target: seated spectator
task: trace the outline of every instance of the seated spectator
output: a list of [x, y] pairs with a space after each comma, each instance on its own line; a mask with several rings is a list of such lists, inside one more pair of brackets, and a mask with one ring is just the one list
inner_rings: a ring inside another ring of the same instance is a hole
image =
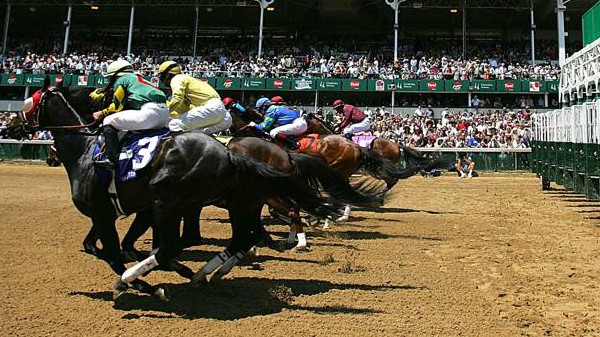
[[470, 156], [469, 157], [467, 153], [463, 152], [462, 152], [458, 154], [457, 163], [455, 164], [455, 168], [456, 168], [460, 176], [460, 178], [472, 178], [474, 173], [475, 163]]

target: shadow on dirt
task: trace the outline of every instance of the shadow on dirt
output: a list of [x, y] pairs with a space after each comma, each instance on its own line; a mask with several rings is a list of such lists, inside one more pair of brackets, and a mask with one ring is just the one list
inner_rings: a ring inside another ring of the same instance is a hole
[[373, 209], [367, 208], [360, 208], [356, 207], [358, 208], [353, 208], [353, 211], [360, 211], [376, 213], [417, 213], [422, 212], [430, 214], [462, 214], [458, 212], [446, 211], [442, 212], [434, 211], [423, 210], [413, 209], [398, 208], [392, 207], [381, 207]]
[[420, 236], [403, 234], [392, 235], [379, 232], [369, 231], [362, 231], [353, 230], [349, 231], [333, 231], [329, 232], [323, 231], [314, 231], [310, 233], [310, 237], [316, 237], [328, 239], [353, 240], [375, 240], [395, 238], [407, 238], [424, 240], [439, 241], [443, 241], [443, 238], [431, 237]]
[[[381, 313], [381, 311], [366, 308], [331, 305], [325, 304], [319, 307], [298, 305], [294, 304], [294, 297], [304, 295], [308, 296], [326, 293], [333, 290], [374, 291], [405, 290], [424, 290], [424, 287], [405, 285], [382, 285], [378, 286], [359, 284], [339, 284], [318, 280], [246, 278], [242, 277], [222, 281], [220, 284], [195, 287], [189, 284], [166, 284], [171, 293], [171, 302], [163, 302], [153, 297], [131, 292], [122, 295], [114, 305], [115, 310], [128, 311], [142, 311], [143, 313], [128, 313], [121, 318], [128, 319], [135, 319], [143, 317], [160, 318], [166, 318], [156, 312], [176, 315], [178, 317], [189, 319], [205, 318], [223, 320], [232, 320], [281, 312], [283, 309], [296, 310], [304, 310], [316, 313], [339, 314], [350, 314]], [[70, 292], [70, 296], [83, 296], [96, 300], [112, 302], [112, 292], [108, 291], [100, 292]]]

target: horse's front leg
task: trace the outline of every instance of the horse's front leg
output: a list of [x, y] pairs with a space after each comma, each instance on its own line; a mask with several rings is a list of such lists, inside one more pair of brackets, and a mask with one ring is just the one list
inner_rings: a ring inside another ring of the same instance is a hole
[[137, 213], [133, 222], [121, 243], [124, 257], [130, 262], [133, 261], [141, 261], [149, 256], [139, 251], [135, 247], [135, 242], [152, 226], [153, 220], [153, 214], [151, 208]]
[[[123, 258], [119, 244], [119, 240], [118, 233], [115, 226], [115, 218], [105, 215], [92, 217], [93, 229], [102, 243], [103, 249], [102, 247], [103, 260], [107, 262], [113, 271], [120, 276], [126, 271]], [[139, 281], [137, 282], [132, 282], [132, 286], [141, 292], [158, 296], [162, 293], [161, 289], [156, 289], [146, 282]], [[113, 299], [115, 300], [123, 294], [127, 290], [128, 286], [119, 279], [113, 289]]]
[[183, 229], [181, 239], [183, 248], [186, 248], [198, 245], [201, 243], [202, 239], [200, 228], [200, 214], [203, 208], [197, 205], [191, 205], [188, 209], [184, 214], [183, 219]]
[[104, 260], [104, 256], [100, 248], [98, 248], [96, 244], [98, 240], [98, 235], [97, 235], [95, 227], [94, 228], [93, 224], [83, 241], [83, 246], [84, 252], [94, 256], [100, 259]]

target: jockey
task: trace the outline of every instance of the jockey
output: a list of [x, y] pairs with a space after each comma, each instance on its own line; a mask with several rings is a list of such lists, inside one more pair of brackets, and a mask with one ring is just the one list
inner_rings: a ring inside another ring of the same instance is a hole
[[362, 111], [354, 106], [345, 103], [340, 99], [333, 102], [333, 107], [338, 113], [342, 113], [344, 117], [341, 123], [337, 125], [334, 129], [338, 129], [347, 137], [351, 137], [353, 134], [364, 131], [369, 131], [371, 126], [370, 118]]
[[272, 101], [273, 105], [278, 105], [282, 106], [285, 105], [285, 101], [282, 96], [275, 96], [271, 98], [271, 103]]
[[223, 104], [218, 93], [207, 83], [188, 75], [182, 74], [180, 65], [173, 61], [165, 61], [159, 67], [157, 75], [161, 81], [170, 87], [172, 91], [172, 95], [171, 100], [167, 103], [169, 108], [172, 119], [169, 123], [168, 126], [171, 131], [198, 131], [207, 134], [214, 134], [228, 129], [231, 125], [232, 119], [229, 113]]
[[265, 117], [263, 122], [259, 124], [252, 122], [248, 125], [262, 131], [269, 131], [270, 136], [277, 140], [285, 142], [288, 149], [295, 149], [299, 146], [294, 137], [305, 133], [308, 127], [304, 118], [300, 117], [300, 113], [285, 106], [272, 105], [272, 101], [267, 98], [260, 98], [256, 104], [256, 108], [260, 111], [266, 109]]
[[226, 109], [231, 113], [235, 113], [239, 115], [246, 115], [246, 108], [241, 104], [237, 102], [232, 98], [230, 97], [225, 97], [222, 102]]
[[142, 130], [163, 128], [169, 120], [169, 110], [166, 104], [166, 97], [164, 93], [147, 81], [140, 75], [134, 73], [134, 67], [126, 60], [117, 60], [109, 65], [105, 76], [109, 78], [109, 86], [113, 87], [114, 93], [112, 102], [106, 109], [92, 113], [95, 120], [103, 119], [103, 133], [105, 141], [105, 159], [96, 161], [95, 165], [108, 169], [114, 169], [117, 164], [120, 148], [117, 130]]

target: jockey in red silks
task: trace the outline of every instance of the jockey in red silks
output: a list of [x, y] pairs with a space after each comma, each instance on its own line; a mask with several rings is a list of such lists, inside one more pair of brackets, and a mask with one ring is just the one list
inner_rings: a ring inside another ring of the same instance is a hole
[[343, 113], [343, 119], [341, 123], [337, 125], [334, 129], [341, 131], [345, 136], [349, 138], [353, 135], [359, 132], [369, 131], [371, 126], [370, 118], [362, 111], [353, 105], [345, 104], [341, 99], [337, 99], [339, 100], [334, 101], [333, 106], [337, 113]]

